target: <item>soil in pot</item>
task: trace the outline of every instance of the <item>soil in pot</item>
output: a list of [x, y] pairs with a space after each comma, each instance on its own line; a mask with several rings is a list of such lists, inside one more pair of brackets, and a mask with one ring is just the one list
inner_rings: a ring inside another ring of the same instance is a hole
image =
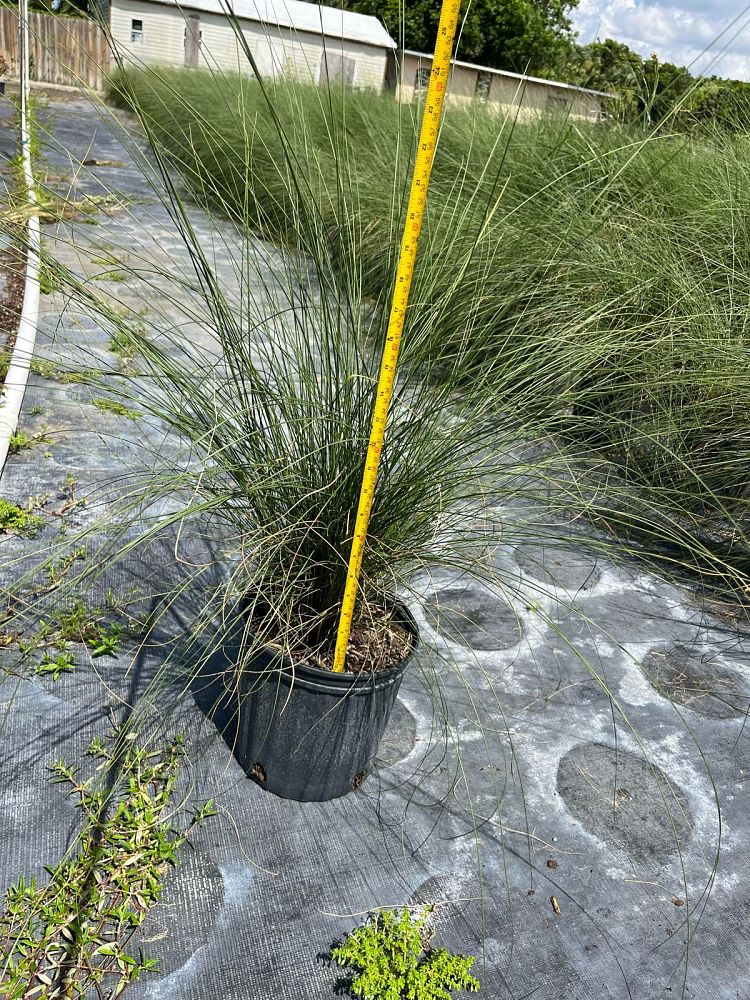
[[[225, 700], [224, 708], [232, 717], [232, 751], [250, 778], [276, 795], [301, 801], [320, 801], [339, 797], [359, 787], [368, 773], [396, 699], [403, 675], [418, 644], [418, 629], [406, 607], [397, 604], [370, 617], [368, 622], [353, 629], [347, 659], [348, 672], [334, 673], [330, 668], [334, 649], [295, 649], [288, 659], [271, 646], [264, 646], [244, 665], [239, 689]], [[237, 637], [224, 648], [223, 674], [227, 677], [241, 660]]]
[[[347, 650], [345, 673], [356, 674], [364, 672], [376, 672], [396, 666], [408, 657], [416, 641], [412, 631], [403, 624], [403, 617], [394, 610], [376, 609], [366, 620], [356, 623], [352, 629]], [[333, 671], [335, 642], [331, 641], [317, 650], [301, 644], [291, 651], [290, 657], [295, 663], [317, 667], [326, 671]]]

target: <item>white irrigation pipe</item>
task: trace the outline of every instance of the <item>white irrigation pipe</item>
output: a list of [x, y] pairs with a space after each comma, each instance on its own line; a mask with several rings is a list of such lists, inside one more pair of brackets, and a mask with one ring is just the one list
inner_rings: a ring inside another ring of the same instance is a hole
[[[0, 397], [0, 474], [6, 461], [11, 436], [17, 428], [35, 344], [39, 312], [40, 294], [39, 280], [41, 240], [39, 215], [32, 211], [27, 222], [27, 253], [22, 307], [13, 351]], [[20, 136], [22, 175], [28, 206], [33, 209], [37, 205], [31, 159], [29, 120], [29, 31], [28, 0], [22, 0], [19, 4], [20, 34]]]

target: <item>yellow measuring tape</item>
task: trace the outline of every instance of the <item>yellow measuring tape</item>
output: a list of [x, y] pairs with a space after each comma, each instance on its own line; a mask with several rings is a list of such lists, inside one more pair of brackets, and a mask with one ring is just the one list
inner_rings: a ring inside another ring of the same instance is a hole
[[450, 67], [450, 63], [459, 14], [460, 0], [443, 0], [417, 151], [384, 350], [381, 365], [363, 478], [356, 517], [355, 527], [336, 641], [333, 670], [339, 672], [343, 671], [352, 624], [362, 562], [397, 366], [398, 357], [420, 234]]

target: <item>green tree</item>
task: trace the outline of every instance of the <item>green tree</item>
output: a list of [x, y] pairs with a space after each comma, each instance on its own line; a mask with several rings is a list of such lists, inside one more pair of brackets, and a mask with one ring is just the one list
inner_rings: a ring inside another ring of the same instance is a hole
[[642, 74], [643, 62], [642, 57], [627, 46], [612, 39], [607, 39], [603, 42], [595, 42], [582, 46], [575, 46], [569, 54], [568, 73], [571, 82], [603, 91], [615, 91], [622, 96], [629, 93], [635, 96], [639, 89], [639, 80]]
[[582, 46], [575, 46], [570, 50], [566, 78], [575, 84], [617, 94], [619, 98], [618, 106], [620, 117], [627, 121], [656, 126], [679, 107], [689, 108], [691, 89], [695, 87], [695, 81], [687, 69], [661, 60], [654, 53], [646, 60], [624, 44], [611, 39]]
[[714, 77], [701, 82], [692, 95], [690, 103], [690, 124], [710, 123], [728, 131], [745, 132], [750, 131], [750, 82], [726, 80]]
[[[519, 72], [538, 72], [554, 70], [562, 65], [572, 44], [572, 33], [569, 15], [579, 0], [472, 0], [464, 5], [458, 52], [458, 57], [492, 67]], [[340, 0], [340, 5], [346, 9], [379, 17], [394, 38], [407, 49], [430, 51], [434, 43], [441, 5], [433, 0], [417, 0], [404, 5], [401, 0]]]

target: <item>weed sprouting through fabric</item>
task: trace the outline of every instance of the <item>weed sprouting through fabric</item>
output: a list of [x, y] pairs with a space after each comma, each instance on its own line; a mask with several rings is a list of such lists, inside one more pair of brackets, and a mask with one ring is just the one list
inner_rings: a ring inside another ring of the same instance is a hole
[[66, 787], [83, 819], [83, 828], [72, 854], [49, 869], [49, 877], [43, 884], [22, 877], [7, 890], [0, 922], [0, 996], [12, 1000], [30, 997], [46, 1000], [56, 997], [81, 998], [92, 994], [117, 997], [144, 973], [157, 969], [157, 962], [142, 953], [129, 954], [128, 943], [160, 896], [168, 870], [178, 862], [178, 852], [194, 827], [215, 812], [210, 801], [182, 824], [175, 822], [172, 800], [179, 771], [183, 740], [177, 737], [166, 749], [147, 749], [137, 744], [131, 732], [109, 745], [97, 736], [88, 749], [97, 766], [111, 774], [112, 787], [102, 786], [99, 773], [83, 778], [78, 769], [58, 760], [52, 767], [52, 781]]

